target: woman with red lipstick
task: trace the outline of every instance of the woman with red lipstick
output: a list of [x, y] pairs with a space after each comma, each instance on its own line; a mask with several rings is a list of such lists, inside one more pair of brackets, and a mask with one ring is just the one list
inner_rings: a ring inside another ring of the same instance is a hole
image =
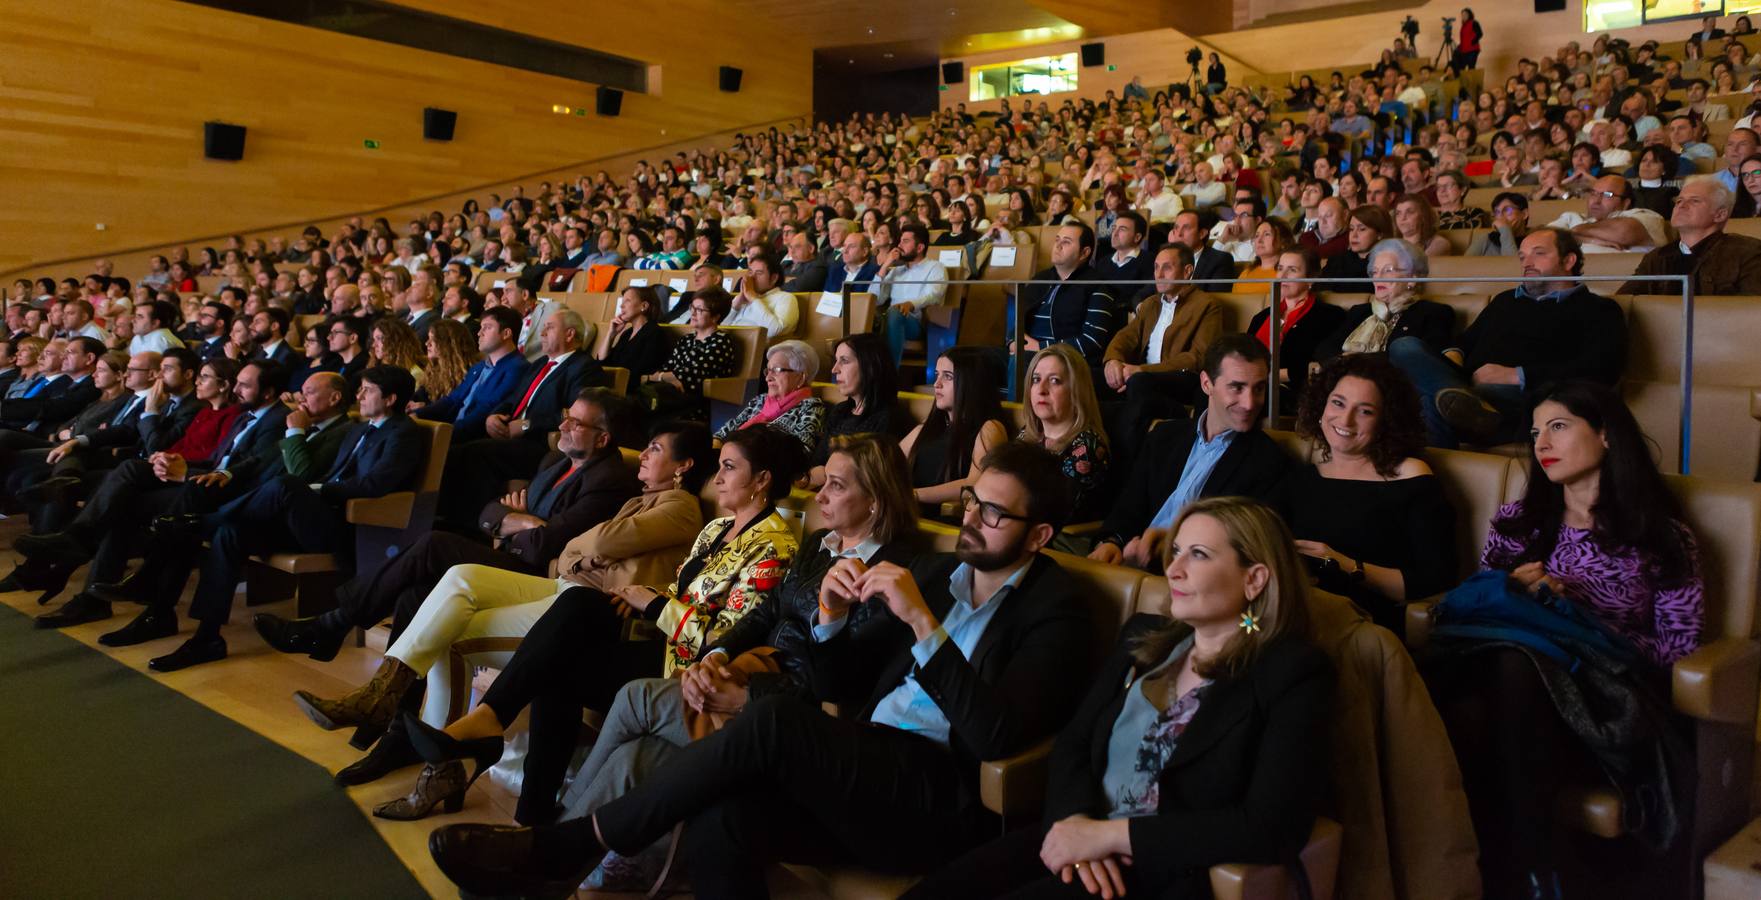
[[916, 885], [904, 898], [1007, 897], [1016, 900], [1097, 897], [1210, 897], [1209, 865], [1240, 859], [1291, 859], [1307, 837], [1329, 781], [1327, 751], [1335, 677], [1331, 661], [1312, 643], [1307, 579], [1287, 528], [1272, 509], [1248, 498], [1222, 497], [1196, 500], [1174, 522], [1164, 559], [1171, 601], [1166, 616], [1143, 613], [1130, 618], [1073, 720], [1061, 731], [1050, 758], [1043, 825], [1017, 830], [968, 853]]
[[1041, 446], [1058, 455], [1063, 474], [1075, 483], [1076, 503], [1072, 521], [1088, 521], [1096, 519], [1109, 464], [1109, 447], [1087, 362], [1072, 344], [1054, 344], [1035, 353], [1029, 368], [1027, 423], [1018, 438]]
[[1438, 480], [1420, 456], [1426, 440], [1417, 394], [1410, 381], [1381, 354], [1350, 354], [1333, 359], [1311, 378], [1299, 409], [1297, 429], [1310, 442], [1312, 463], [1290, 478], [1284, 508], [1299, 550], [1317, 573], [1322, 589], [1352, 598], [1380, 624], [1402, 635], [1406, 601], [1437, 595], [1459, 580], [1455, 555], [1455, 516]]
[[[1695, 540], [1650, 456], [1646, 437], [1613, 388], [1578, 380], [1544, 391], [1532, 415], [1533, 455], [1524, 498], [1499, 510], [1481, 559], [1484, 568], [1508, 573], [1512, 588], [1537, 595], [1539, 602], [1568, 602], [1632, 648], [1634, 660], [1627, 678], [1666, 689], [1668, 668], [1699, 647], [1705, 608]], [[1488, 895], [1551, 898], [1576, 895], [1561, 884], [1552, 847], [1554, 792], [1562, 777], [1582, 768], [1624, 773], [1622, 784], [1656, 788], [1644, 779], [1667, 743], [1627, 721], [1598, 730], [1595, 747], [1578, 736], [1586, 713], [1579, 707], [1568, 719], [1554, 705], [1556, 673], [1542, 674], [1548, 659], [1490, 640], [1455, 651], [1425, 671], [1460, 759], [1481, 848]], [[1627, 759], [1626, 768], [1609, 768], [1608, 753]], [[1626, 718], [1644, 719], [1643, 710], [1628, 709]], [[1669, 804], [1665, 791], [1651, 801]]]

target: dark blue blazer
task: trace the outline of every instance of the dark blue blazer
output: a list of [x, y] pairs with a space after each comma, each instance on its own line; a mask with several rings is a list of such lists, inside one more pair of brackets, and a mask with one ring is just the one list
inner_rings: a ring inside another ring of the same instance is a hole
[[141, 415], [137, 424], [140, 434], [139, 448], [144, 455], [167, 450], [180, 439], [203, 405], [191, 390], [157, 415]]
[[400, 490], [412, 488], [426, 461], [427, 438], [422, 427], [406, 416], [394, 415], [377, 427], [365, 421], [354, 426], [354, 433], [344, 440], [331, 469], [324, 478], [319, 492], [324, 499], [339, 503], [348, 499], [377, 497]]
[[506, 400], [516, 386], [525, 387], [529, 382], [530, 364], [518, 351], [507, 354], [499, 363], [491, 366], [487, 360], [482, 360], [472, 366], [452, 392], [424, 406], [418, 417], [429, 421], [449, 422], [454, 425], [453, 441], [456, 443], [485, 437], [484, 423], [488, 415]]
[[[562, 417], [583, 387], [604, 385], [608, 380], [599, 361], [583, 350], [574, 352], [539, 387], [522, 415], [531, 425], [523, 437], [548, 441], [548, 433], [558, 429]], [[533, 382], [543, 371], [544, 360], [531, 362], [527, 375], [518, 381], [514, 390], [505, 396], [493, 412], [511, 416]]]
[[299, 360], [294, 350], [284, 340], [279, 342], [273, 352], [265, 354], [260, 348], [251, 354], [251, 359], [267, 359], [279, 366], [285, 371], [292, 369]]
[[[872, 259], [862, 265], [851, 282], [851, 289], [856, 292], [865, 292], [871, 289], [870, 285], [880, 269]], [[834, 261], [829, 268], [829, 272], [824, 284], [824, 291], [840, 291], [845, 283], [847, 272], [846, 267], [840, 262]]]

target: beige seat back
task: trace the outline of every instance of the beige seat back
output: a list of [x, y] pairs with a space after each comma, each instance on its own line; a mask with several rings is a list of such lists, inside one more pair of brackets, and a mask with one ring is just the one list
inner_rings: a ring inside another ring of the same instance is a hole
[[1135, 569], [1095, 562], [1082, 557], [1056, 551], [1045, 551], [1077, 581], [1091, 617], [1093, 648], [1092, 660], [1098, 663], [1116, 642], [1120, 628], [1128, 617], [1137, 610], [1139, 591], [1144, 579], [1144, 573]]

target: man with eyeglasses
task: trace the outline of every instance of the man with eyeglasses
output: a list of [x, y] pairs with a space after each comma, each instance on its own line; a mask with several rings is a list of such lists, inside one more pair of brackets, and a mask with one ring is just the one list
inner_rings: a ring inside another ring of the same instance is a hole
[[[255, 615], [252, 623], [270, 646], [285, 653], [303, 653], [318, 661], [332, 660], [352, 627], [367, 628], [391, 616], [394, 642], [432, 593], [440, 589], [452, 594], [462, 581], [483, 590], [470, 595], [473, 604], [481, 597], [483, 607], [497, 605], [491, 598], [513, 599], [515, 592], [499, 591], [499, 575], [543, 576], [570, 540], [612, 517], [641, 489], [633, 469], [625, 461], [612, 435], [631, 427], [635, 414], [630, 402], [602, 388], [581, 390], [563, 421], [557, 450], [528, 485], [486, 506], [478, 522], [484, 536], [502, 539], [500, 550], [461, 535], [437, 531], [423, 536], [371, 575], [350, 580], [337, 590], [338, 607], [317, 617], [289, 620], [266, 614]], [[365, 711], [301, 691], [295, 700], [313, 721], [330, 730], [343, 721], [359, 721]], [[417, 761], [407, 741], [393, 740], [374, 752], [374, 765], [396, 767]], [[455, 566], [469, 566], [469, 572], [458, 572], [441, 587], [436, 584]], [[505, 623], [522, 635], [535, 616], [529, 620]], [[421, 691], [407, 695], [412, 711], [420, 707]]]
[[1664, 218], [1652, 210], [1633, 207], [1633, 192], [1626, 179], [1618, 175], [1604, 175], [1595, 180], [1586, 196], [1587, 215], [1571, 211], [1564, 213], [1547, 226], [1571, 231], [1585, 253], [1630, 252], [1646, 252], [1667, 242], [1668, 232]]
[[[1077, 583], [1043, 552], [1072, 506], [1070, 482], [1059, 473], [1055, 456], [1039, 447], [1014, 441], [990, 451], [975, 482], [961, 492], [965, 511], [955, 553], [922, 555], [910, 568], [842, 559], [824, 576], [808, 654], [809, 670], [822, 698], [844, 697], [856, 714], [834, 719], [814, 703], [783, 695], [755, 699], [721, 731], [684, 747], [636, 788], [586, 817], [530, 830], [466, 824], [437, 830], [429, 845], [441, 869], [469, 893], [544, 894], [557, 885], [577, 883], [608, 849], [633, 855], [685, 822], [691, 880], [730, 896], [764, 896], [766, 869], [778, 862], [855, 865], [892, 872], [927, 872], [994, 834], [994, 821], [984, 811], [978, 786], [979, 762], [1013, 756], [1049, 736], [1069, 717], [1087, 684], [1092, 627]], [[845, 627], [849, 610], [858, 603], [869, 603], [875, 614], [862, 626]]]
[[483, 357], [469, 369], [457, 387], [445, 396], [411, 410], [411, 415], [428, 421], [449, 422], [454, 426], [453, 442], [461, 443], [486, 437], [485, 423], [488, 416], [523, 379], [529, 369], [528, 363], [517, 351], [516, 339], [520, 328], [520, 317], [508, 308], [496, 307], [486, 311], [478, 329], [478, 349]]
[[[146, 400], [159, 381], [161, 359], [159, 353], [147, 352], [130, 357], [123, 384], [128, 393], [115, 410], [83, 427], [70, 426], [42, 439], [17, 432], [0, 432], [0, 473], [4, 473], [6, 494], [34, 507], [30, 515], [34, 531], [56, 531], [65, 521], [50, 521], [67, 505], [53, 502], [63, 496], [60, 492], [91, 472], [110, 468], [135, 452], [147, 431], [141, 427]], [[46, 480], [68, 478], [45, 486]]]
[[1458, 338], [1456, 346], [1439, 353], [1414, 335], [1394, 339], [1389, 346], [1389, 360], [1406, 373], [1417, 389], [1430, 445], [1451, 450], [1464, 442], [1485, 445], [1522, 439], [1528, 428], [1526, 391], [1553, 382], [1584, 378], [1613, 386], [1623, 371], [1627, 342], [1626, 317], [1618, 304], [1570, 278], [1583, 273], [1583, 252], [1572, 232], [1548, 226], [1528, 234], [1518, 251], [1524, 280], [1516, 289], [1497, 294]]
[[225, 356], [225, 349], [234, 313], [232, 308], [217, 300], [210, 300], [204, 303], [197, 316], [195, 334], [198, 341], [192, 348], [202, 362]]
[[371, 326], [370, 320], [351, 315], [346, 317], [332, 317], [324, 326], [328, 349], [334, 361], [335, 370], [351, 383], [351, 391], [358, 385], [360, 374], [365, 368], [370, 358], [366, 348]]
[[[1688, 179], [1675, 199], [1670, 221], [1680, 237], [1676, 243], [1659, 247], [1644, 255], [1634, 275], [1691, 275], [1695, 293], [1703, 295], [1752, 295], [1761, 293], [1761, 240], [1726, 232], [1736, 197], [1713, 176], [1696, 176]], [[1680, 283], [1657, 281], [1632, 281], [1621, 287], [1619, 294], [1680, 295]], [[1761, 170], [1761, 164], [1749, 163], [1749, 168]]]
[[1189, 502], [1203, 497], [1237, 495], [1273, 502], [1292, 463], [1261, 429], [1270, 374], [1268, 350], [1251, 334], [1226, 334], [1209, 343], [1197, 384], [1207, 400], [1196, 419], [1165, 422], [1148, 433], [1117, 502], [1106, 518], [1089, 558], [1104, 563], [1148, 568], [1161, 558], [1161, 549], [1174, 518]]
[[1516, 256], [1521, 241], [1529, 232], [1529, 199], [1517, 192], [1507, 191], [1496, 195], [1492, 204], [1493, 228], [1476, 232], [1466, 255], [1471, 256]]

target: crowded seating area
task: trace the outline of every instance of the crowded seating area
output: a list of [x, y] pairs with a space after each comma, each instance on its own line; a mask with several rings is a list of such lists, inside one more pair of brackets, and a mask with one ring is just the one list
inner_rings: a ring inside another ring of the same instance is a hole
[[[1744, 17], [1677, 42], [1572, 41], [1509, 72], [1478, 69], [1480, 30], [1467, 11], [1453, 58], [1415, 59], [1403, 43], [1375, 63], [1230, 78], [1219, 59], [1189, 83], [1004, 100], [996, 111], [875, 114], [758, 132], [618, 170], [572, 173], [401, 221], [380, 216], [163, 248], [141, 272], [96, 264], [10, 284], [0, 345], [0, 533], [17, 558], [0, 591], [35, 598], [37, 629], [94, 629], [101, 648], [152, 646], [151, 672], [240, 666], [240, 635], [321, 664], [372, 654], [372, 676], [345, 694], [285, 683], [297, 711], [362, 754], [333, 778], [405, 791], [371, 812], [411, 830], [433, 815], [466, 813], [426, 838], [435, 864], [465, 896], [771, 896], [781, 881], [829, 897], [1521, 898], [1757, 896], [1752, 849], [1761, 671], [1761, 364], [1747, 340], [1761, 333], [1761, 40]], [[481, 800], [489, 783], [517, 798], [510, 819]]]

